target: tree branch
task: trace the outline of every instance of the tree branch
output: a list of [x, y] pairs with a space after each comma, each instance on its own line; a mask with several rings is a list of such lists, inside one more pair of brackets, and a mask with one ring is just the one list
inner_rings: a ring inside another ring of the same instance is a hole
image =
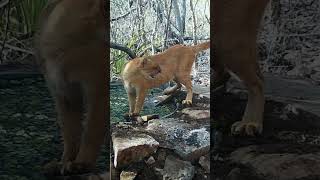
[[112, 49], [116, 49], [124, 52], [128, 54], [130, 57], [131, 58], [133, 59], [136, 58], [136, 54], [130, 49], [127, 47], [116, 43], [110, 42], [110, 46]]
[[130, 9], [130, 11], [124, 14], [119, 16], [120, 17], [113, 18], [112, 17], [111, 22], [116, 21], [120, 19], [122, 19], [126, 17], [133, 11], [138, 8], [132, 8], [134, 9]]
[[[169, 6], [167, 21], [165, 29], [165, 38], [164, 42], [163, 49], [166, 49], [167, 48], [167, 44], [168, 34], [170, 23], [170, 18], [172, 6], [172, 1], [174, 0], [170, 0], [170, 8]], [[164, 8], [168, 8], [167, 2], [166, 4], [165, 2], [166, 7]]]
[[[30, 50], [25, 49], [11, 45], [10, 45], [6, 43], [4, 45], [5, 48], [12, 49], [12, 50], [21, 52], [26, 53], [32, 55], [34, 55], [34, 52]], [[4, 41], [0, 41], [0, 43], [4, 43]]]
[[195, 14], [194, 9], [195, 6], [193, 6], [193, 2], [192, 1], [194, 0], [190, 0], [190, 8], [192, 13], [193, 21], [193, 28], [194, 26], [193, 33], [194, 41], [194, 45], [197, 45], [197, 29], [196, 22], [196, 18]]

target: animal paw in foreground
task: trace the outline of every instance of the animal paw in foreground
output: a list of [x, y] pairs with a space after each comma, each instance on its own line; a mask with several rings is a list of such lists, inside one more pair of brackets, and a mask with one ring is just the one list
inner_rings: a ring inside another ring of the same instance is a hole
[[183, 100], [182, 103], [184, 105], [192, 105], [192, 100]]
[[263, 127], [262, 123], [246, 121], [238, 121], [233, 124], [231, 128], [231, 134], [234, 135], [243, 135], [254, 136], [262, 133]]

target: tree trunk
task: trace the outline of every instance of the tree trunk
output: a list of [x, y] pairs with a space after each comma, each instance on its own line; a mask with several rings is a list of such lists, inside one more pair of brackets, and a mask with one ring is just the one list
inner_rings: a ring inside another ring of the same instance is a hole
[[[168, 14], [166, 26], [165, 31], [165, 36], [163, 49], [167, 49], [167, 42], [169, 30], [170, 22], [171, 11], [173, 3], [174, 0], [170, 0], [170, 6], [168, 10], [167, 9], [167, 14]], [[165, 1], [166, 10], [168, 7], [168, 3], [167, 5], [166, 0]]]
[[183, 25], [181, 16], [179, 7], [178, 2], [178, 0], [172, 0], [173, 8], [175, 16], [175, 18], [177, 26], [179, 33], [179, 42], [180, 44], [184, 42], [183, 41], [182, 37], [184, 36], [183, 31]]
[[192, 14], [193, 20], [193, 35], [194, 45], [197, 45], [197, 29], [196, 22], [196, 18], [194, 10], [193, 2], [192, 1], [194, 0], [190, 0], [190, 6]]

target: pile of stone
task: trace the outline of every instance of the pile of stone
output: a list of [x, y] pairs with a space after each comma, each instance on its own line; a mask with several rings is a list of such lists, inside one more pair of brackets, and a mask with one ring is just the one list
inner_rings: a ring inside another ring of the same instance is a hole
[[[172, 118], [159, 118], [146, 121], [142, 124], [135, 124], [122, 122], [112, 125], [112, 145], [113, 149], [112, 162], [113, 167], [112, 172], [112, 179], [130, 180], [137, 179], [178, 179], [182, 180], [203, 179], [209, 179], [210, 167], [209, 155], [210, 145], [210, 116], [209, 105], [205, 106], [187, 107], [176, 112]], [[199, 104], [200, 101], [205, 102], [210, 101], [204, 97], [197, 96], [194, 104]]]

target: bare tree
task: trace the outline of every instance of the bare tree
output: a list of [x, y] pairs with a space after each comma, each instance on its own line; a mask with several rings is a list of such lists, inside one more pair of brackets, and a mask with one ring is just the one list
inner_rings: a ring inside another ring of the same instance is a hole
[[168, 8], [167, 9], [168, 5], [166, 0], [165, 0], [165, 4], [167, 11], [167, 21], [165, 31], [164, 47], [163, 49], [166, 49], [167, 47], [167, 43], [168, 35], [170, 27], [170, 21], [171, 11], [173, 3], [174, 0], [170, 0], [170, 7]]
[[192, 13], [193, 21], [193, 37], [194, 45], [197, 45], [197, 31], [196, 18], [194, 10], [193, 1], [194, 0], [190, 0], [190, 8]]
[[175, 16], [176, 24], [178, 28], [179, 34], [179, 42], [182, 43], [183, 43], [183, 39], [185, 32], [185, 24], [186, 8], [186, 0], [182, 0], [181, 7], [181, 14], [180, 12], [180, 8], [178, 2], [178, 0], [172, 0], [173, 8]]

